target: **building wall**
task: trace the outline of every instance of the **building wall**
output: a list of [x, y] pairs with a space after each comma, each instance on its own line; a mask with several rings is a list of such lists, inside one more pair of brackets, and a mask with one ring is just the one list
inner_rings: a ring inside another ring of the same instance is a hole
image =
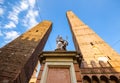
[[101, 38], [90, 28], [89, 27], [89, 26], [83, 23], [72, 11], [68, 11], [67, 14], [68, 21], [71, 28], [72, 33], [73, 35], [73, 39], [75, 44], [76, 50], [80, 52], [81, 53], [83, 57], [81, 65], [81, 72], [84, 76], [85, 74], [88, 75], [95, 74], [95, 75], [99, 74], [103, 75], [103, 74], [107, 75], [107, 73], [110, 77], [110, 74], [113, 74], [117, 76], [118, 78], [120, 75], [119, 76], [120, 68], [120, 58], [119, 54], [114, 51], [105, 41]]

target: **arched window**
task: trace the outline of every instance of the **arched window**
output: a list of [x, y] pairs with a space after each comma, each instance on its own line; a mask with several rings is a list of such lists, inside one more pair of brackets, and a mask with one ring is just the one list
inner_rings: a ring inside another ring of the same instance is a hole
[[83, 79], [83, 83], [91, 83], [91, 78], [90, 80], [89, 76], [84, 76]]
[[119, 83], [119, 81], [117, 77], [112, 75], [111, 77], [110, 75], [110, 83]]
[[103, 75], [104, 76], [100, 76], [100, 83], [109, 83], [109, 81], [107, 77]]
[[98, 77], [96, 76], [92, 76], [92, 83], [100, 83]]

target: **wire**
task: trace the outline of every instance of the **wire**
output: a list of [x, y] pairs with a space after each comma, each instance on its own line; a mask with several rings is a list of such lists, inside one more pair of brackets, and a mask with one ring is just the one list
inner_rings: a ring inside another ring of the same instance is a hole
[[115, 42], [112, 46], [113, 47], [120, 42], [120, 40], [119, 40]]

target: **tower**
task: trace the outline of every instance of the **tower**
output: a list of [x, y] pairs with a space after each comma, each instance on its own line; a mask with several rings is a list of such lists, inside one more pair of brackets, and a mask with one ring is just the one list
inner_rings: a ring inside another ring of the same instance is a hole
[[44, 21], [40, 23], [36, 26], [29, 30], [25, 33], [8, 44], [0, 49], [0, 83], [28, 83], [30, 79], [36, 65], [37, 65], [38, 59], [38, 55], [42, 50], [47, 39], [51, 30], [52, 24], [50, 21]]
[[71, 28], [72, 33], [75, 46], [76, 50], [81, 54], [83, 58], [82, 57], [82, 62], [80, 66], [81, 74], [82, 78], [84, 83], [102, 83], [119, 83], [120, 81], [120, 55], [117, 53], [103, 40], [91, 29], [90, 29], [88, 25], [84, 24], [72, 11], [68, 11], [67, 14], [68, 21]]

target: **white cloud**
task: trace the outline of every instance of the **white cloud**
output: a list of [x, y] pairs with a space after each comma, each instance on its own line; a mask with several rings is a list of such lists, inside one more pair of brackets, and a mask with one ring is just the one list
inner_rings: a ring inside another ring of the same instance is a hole
[[26, 27], [30, 27], [34, 26], [38, 23], [36, 19], [38, 15], [38, 12], [35, 8], [36, 0], [24, 0], [20, 1], [17, 5], [13, 6], [12, 11], [10, 11], [8, 15], [8, 19], [10, 20], [8, 24], [4, 24], [6, 25], [3, 27], [8, 28], [10, 28], [11, 29], [15, 27], [16, 27], [16, 26], [19, 22], [20, 21], [19, 14], [23, 11], [27, 10], [27, 14], [25, 15], [23, 20], [22, 21], [24, 26]]
[[0, 8], [0, 16], [2, 16], [4, 12], [3, 8]]
[[26, 10], [28, 9], [28, 5], [29, 6], [27, 1], [22, 1], [20, 4], [21, 11]]
[[26, 16], [25, 17], [24, 21], [23, 19], [24, 25], [25, 26], [29, 28], [33, 27], [35, 25], [39, 23], [36, 21], [36, 17], [38, 16], [38, 11], [33, 10], [29, 10]]
[[18, 18], [19, 20], [18, 15], [18, 13], [16, 13], [20, 10], [14, 9], [14, 13], [13, 11], [10, 12], [8, 18], [14, 22], [16, 24], [18, 24]]
[[34, 8], [36, 1], [37, 0], [28, 0], [29, 4], [31, 8]]
[[6, 41], [10, 41], [16, 38], [20, 35], [18, 32], [14, 31], [10, 31], [5, 33], [4, 32]]
[[4, 0], [0, 0], [0, 4], [3, 4], [4, 2]]
[[12, 11], [9, 12], [8, 19], [12, 20], [15, 24], [18, 24], [19, 19], [18, 15], [23, 11], [28, 9], [28, 4], [26, 0], [24, 0], [20, 2], [20, 4], [14, 6]]
[[9, 23], [5, 25], [5, 28], [7, 28], [11, 29], [16, 27], [15, 23], [11, 21]]
[[38, 15], [38, 10], [33, 9], [35, 8], [36, 0], [28, 0], [29, 5], [29, 9], [26, 15], [23, 20], [24, 26], [30, 28], [36, 25], [37, 24], [38, 24], [37, 20], [36, 19]]

